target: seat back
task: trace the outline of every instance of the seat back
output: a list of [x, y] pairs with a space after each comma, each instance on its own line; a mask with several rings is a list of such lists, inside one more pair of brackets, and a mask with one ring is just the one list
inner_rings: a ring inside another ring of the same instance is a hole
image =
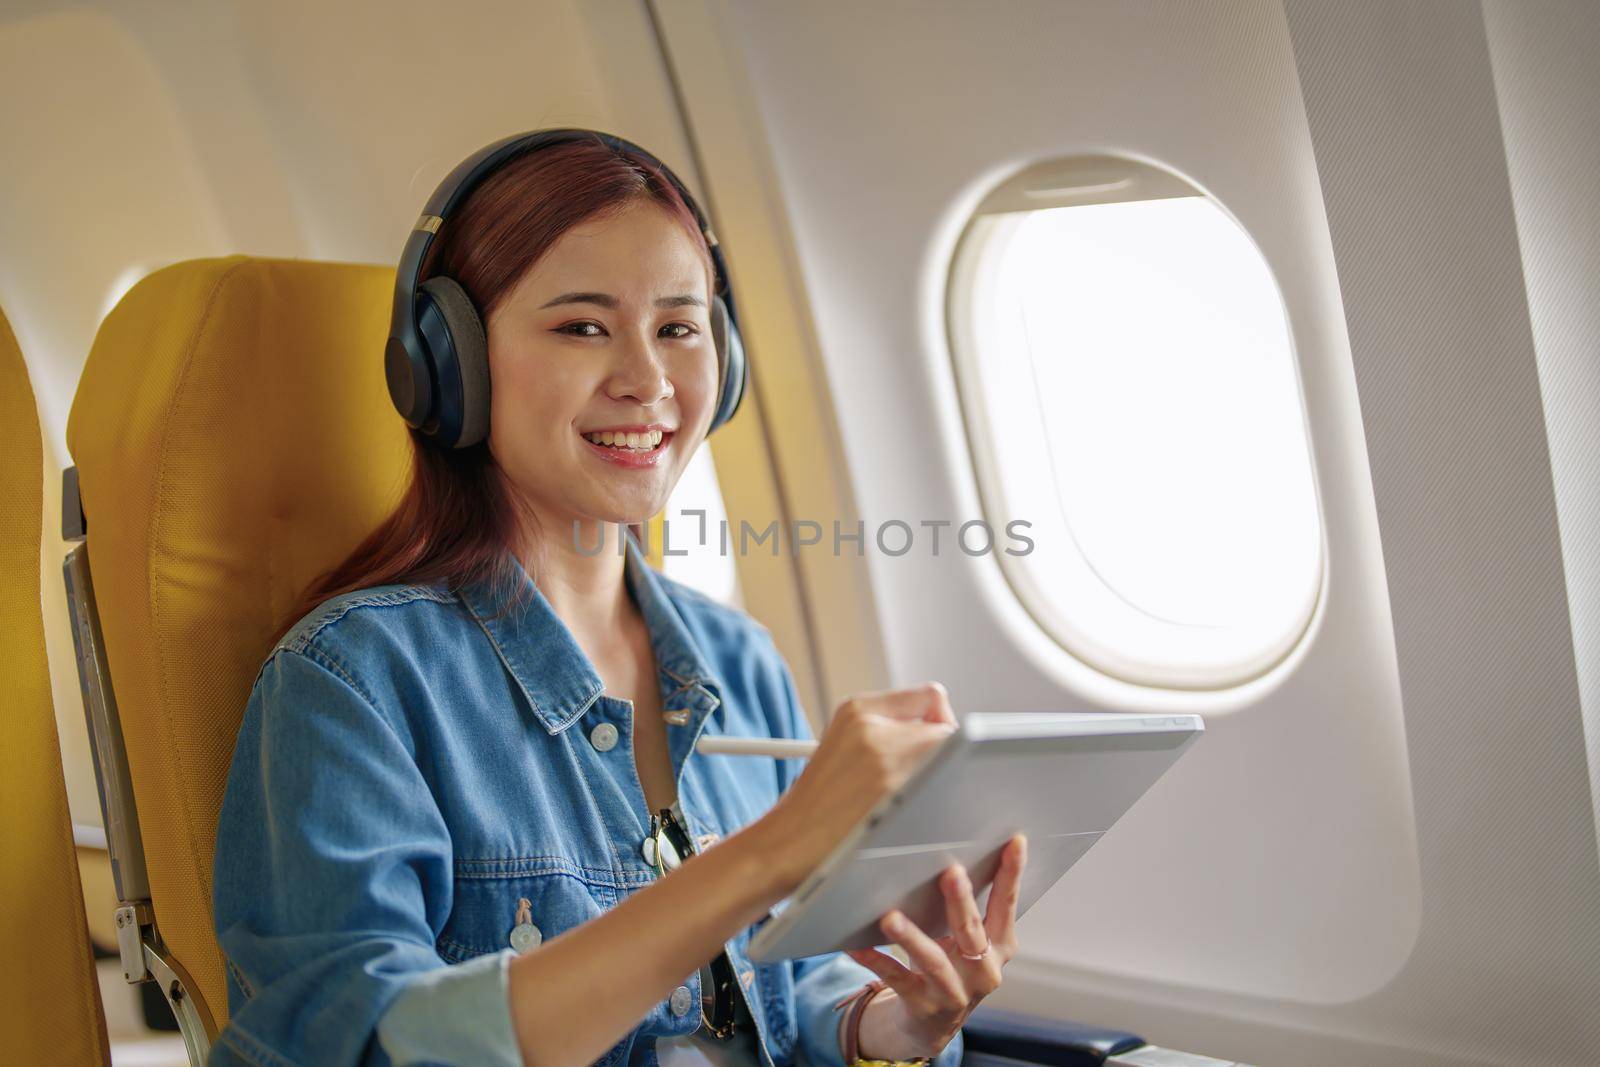
[[0, 313], [0, 478], [0, 672], [5, 692], [0, 701], [0, 733], [9, 759], [0, 779], [0, 839], [6, 843], [0, 869], [0, 937], [8, 963], [0, 971], [0, 1035], [4, 1035], [7, 1062], [38, 1064], [109, 1063], [106, 1027], [89, 936], [65, 787], [46, 653], [41, 606], [41, 547], [43, 512], [43, 457], [40, 424], [26, 366], [6, 318]]
[[77, 469], [94, 596], [137, 815], [157, 939], [219, 1027], [227, 1018], [224, 964], [212, 923], [211, 897], [215, 828], [238, 728], [274, 626], [311, 579], [344, 557], [394, 507], [410, 475], [408, 433], [388, 401], [382, 358], [394, 281], [393, 268], [236, 256], [175, 264], [144, 278], [125, 295], [100, 328], [80, 381], [68, 424], [68, 444]]

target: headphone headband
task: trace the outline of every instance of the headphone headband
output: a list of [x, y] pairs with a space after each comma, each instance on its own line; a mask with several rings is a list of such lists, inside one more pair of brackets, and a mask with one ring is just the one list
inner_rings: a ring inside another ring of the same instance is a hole
[[[386, 372], [392, 399], [407, 423], [431, 435], [440, 428], [441, 412], [435, 392], [444, 377], [460, 383], [460, 369], [428, 368], [436, 361], [425, 354], [436, 351], [419, 322], [419, 291], [421, 271], [438, 233], [450, 215], [488, 175], [513, 158], [557, 144], [594, 140], [617, 152], [639, 158], [670, 183], [691, 212], [707, 244], [714, 268], [713, 304], [719, 297], [728, 319], [724, 332], [731, 352], [718, 349], [724, 375], [711, 430], [732, 417], [742, 398], [746, 366], [724, 257], [703, 211], [688, 189], [662, 161], [638, 145], [614, 135], [590, 129], [566, 127], [510, 135], [475, 152], [453, 168], [428, 199], [404, 246], [397, 270], [390, 334], [386, 350]], [[455, 358], [448, 329], [440, 339]], [[444, 421], [460, 422], [458, 411]], [[432, 385], [423, 388], [424, 375]]]

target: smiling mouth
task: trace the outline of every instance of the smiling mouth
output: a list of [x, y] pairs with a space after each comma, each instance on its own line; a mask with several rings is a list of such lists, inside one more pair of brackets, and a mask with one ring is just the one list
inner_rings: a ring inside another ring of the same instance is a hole
[[653, 430], [636, 433], [601, 432], [580, 434], [591, 454], [616, 468], [641, 470], [656, 468], [671, 444], [676, 431]]
[[597, 433], [587, 433], [580, 435], [592, 444], [621, 451], [642, 455], [655, 451], [666, 439], [670, 439], [672, 433], [657, 430], [640, 433], [616, 433], [608, 431]]

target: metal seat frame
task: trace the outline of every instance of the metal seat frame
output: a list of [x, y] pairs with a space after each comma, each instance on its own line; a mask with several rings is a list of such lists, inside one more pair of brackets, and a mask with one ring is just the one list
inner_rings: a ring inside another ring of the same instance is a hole
[[171, 955], [160, 934], [150, 892], [147, 868], [132, 782], [91, 576], [87, 525], [81, 505], [76, 467], [64, 471], [62, 533], [64, 540], [77, 543], [65, 556], [63, 572], [78, 671], [111, 869], [118, 903], [113, 916], [124, 977], [131, 984], [157, 982], [177, 1021], [191, 1065], [202, 1067], [219, 1032], [213, 1015], [182, 965]]

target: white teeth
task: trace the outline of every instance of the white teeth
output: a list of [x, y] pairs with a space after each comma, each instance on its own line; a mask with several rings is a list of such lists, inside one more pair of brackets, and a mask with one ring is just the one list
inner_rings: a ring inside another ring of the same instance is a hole
[[586, 440], [601, 445], [636, 451], [651, 451], [659, 445], [663, 437], [662, 431], [656, 430], [643, 433], [617, 433], [609, 431], [583, 434]]

